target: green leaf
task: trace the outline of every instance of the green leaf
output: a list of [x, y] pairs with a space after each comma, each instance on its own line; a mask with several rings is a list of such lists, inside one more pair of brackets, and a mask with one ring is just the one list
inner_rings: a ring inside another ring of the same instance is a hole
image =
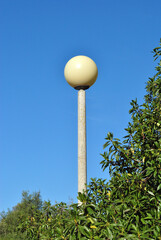
[[161, 183], [159, 186], [158, 184], [157, 190], [158, 192], [161, 188]]
[[85, 237], [89, 237], [90, 236], [88, 228], [85, 226], [80, 226], [79, 224], [78, 228], [82, 235], [87, 236]]
[[149, 191], [148, 192], [150, 195], [155, 196], [153, 192]]
[[113, 238], [113, 236], [111, 231], [108, 227], [107, 229], [107, 235], [110, 240], [114, 239]]

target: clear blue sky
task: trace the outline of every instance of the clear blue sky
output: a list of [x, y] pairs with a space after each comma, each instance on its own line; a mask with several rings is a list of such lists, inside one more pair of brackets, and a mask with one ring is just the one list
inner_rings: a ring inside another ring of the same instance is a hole
[[40, 190], [43, 200], [60, 201], [70, 202], [71, 197], [76, 202], [77, 190], [77, 91], [71, 88], [64, 79], [64, 66], [71, 57], [78, 55], [85, 55], [90, 57], [97, 63], [99, 74], [96, 83], [86, 92], [87, 106], [87, 135], [88, 181], [93, 177], [109, 179], [108, 171], [102, 172], [99, 162], [103, 159], [100, 155], [103, 151], [103, 146], [107, 132], [112, 131], [115, 137], [122, 138], [127, 124], [130, 119], [128, 112], [130, 108], [130, 101], [138, 97], [138, 103], [142, 103], [145, 92], [145, 83], [154, 73], [155, 64], [151, 52], [153, 48], [158, 46], [161, 32], [161, 0], [139, 0], [80, 0], [0, 0], [0, 7], [0, 104], [0, 187], [0, 211], [10, 209], [21, 200], [21, 194], [23, 190], [36, 191]]

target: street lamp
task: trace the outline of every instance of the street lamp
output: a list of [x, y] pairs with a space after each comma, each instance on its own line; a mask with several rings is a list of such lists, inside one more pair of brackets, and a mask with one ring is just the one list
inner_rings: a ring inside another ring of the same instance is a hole
[[86, 191], [87, 177], [87, 173], [86, 152], [86, 109], [85, 94], [85, 90], [87, 89], [94, 84], [97, 78], [98, 72], [97, 66], [93, 60], [86, 56], [77, 56], [72, 58], [67, 62], [67, 63], [64, 70], [64, 74], [65, 78], [69, 85], [78, 90], [78, 192], [82, 193], [85, 189]]

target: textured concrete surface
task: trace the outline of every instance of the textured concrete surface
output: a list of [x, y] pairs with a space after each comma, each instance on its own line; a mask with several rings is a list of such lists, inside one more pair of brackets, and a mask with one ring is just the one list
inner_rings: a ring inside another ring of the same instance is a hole
[[85, 90], [82, 90], [82, 89], [78, 91], [78, 192], [83, 192], [83, 190], [86, 190], [86, 186], [85, 185], [87, 182], [87, 172], [86, 153], [86, 105], [85, 94]]

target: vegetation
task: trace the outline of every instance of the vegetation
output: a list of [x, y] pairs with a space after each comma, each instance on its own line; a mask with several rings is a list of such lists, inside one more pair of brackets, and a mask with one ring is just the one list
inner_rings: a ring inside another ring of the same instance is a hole
[[41, 197], [39, 192], [37, 193], [30, 194], [27, 192], [23, 192], [22, 194], [22, 198], [21, 203], [19, 203], [14, 207], [13, 208], [11, 212], [10, 209], [7, 213], [3, 212], [1, 213], [0, 230], [0, 239], [2, 239], [6, 240], [13, 239], [19, 240], [20, 239], [24, 239], [25, 234], [23, 233], [18, 232], [18, 231], [17, 227], [30, 216], [30, 218], [34, 215], [39, 213], [43, 203], [42, 202]]
[[[24, 191], [22, 201], [13, 210], [6, 213], [2, 213], [0, 224], [0, 239], [34, 239], [75, 240], [79, 239], [84, 240], [89, 239], [110, 240], [143, 239], [154, 240], [161, 239], [161, 61], [158, 62], [155, 76], [149, 79], [146, 86], [146, 93], [143, 104], [139, 106], [136, 100], [132, 100], [131, 105], [132, 107], [129, 112], [131, 115], [131, 122], [128, 123], [128, 127], [125, 129], [127, 133], [122, 142], [118, 139], [113, 137], [113, 133], [108, 133], [106, 139], [104, 146], [105, 151], [102, 155], [103, 159], [100, 164], [103, 170], [109, 168], [111, 179], [109, 182], [101, 179], [92, 179], [87, 189], [87, 193], [79, 193], [78, 197], [82, 205], [72, 204], [68, 206], [64, 203], [56, 204], [52, 206], [50, 202], [46, 202], [42, 203], [39, 192], [32, 195], [30, 195]], [[154, 49], [154, 55], [155, 59], [159, 59], [161, 55], [161, 43], [159, 47]]]

